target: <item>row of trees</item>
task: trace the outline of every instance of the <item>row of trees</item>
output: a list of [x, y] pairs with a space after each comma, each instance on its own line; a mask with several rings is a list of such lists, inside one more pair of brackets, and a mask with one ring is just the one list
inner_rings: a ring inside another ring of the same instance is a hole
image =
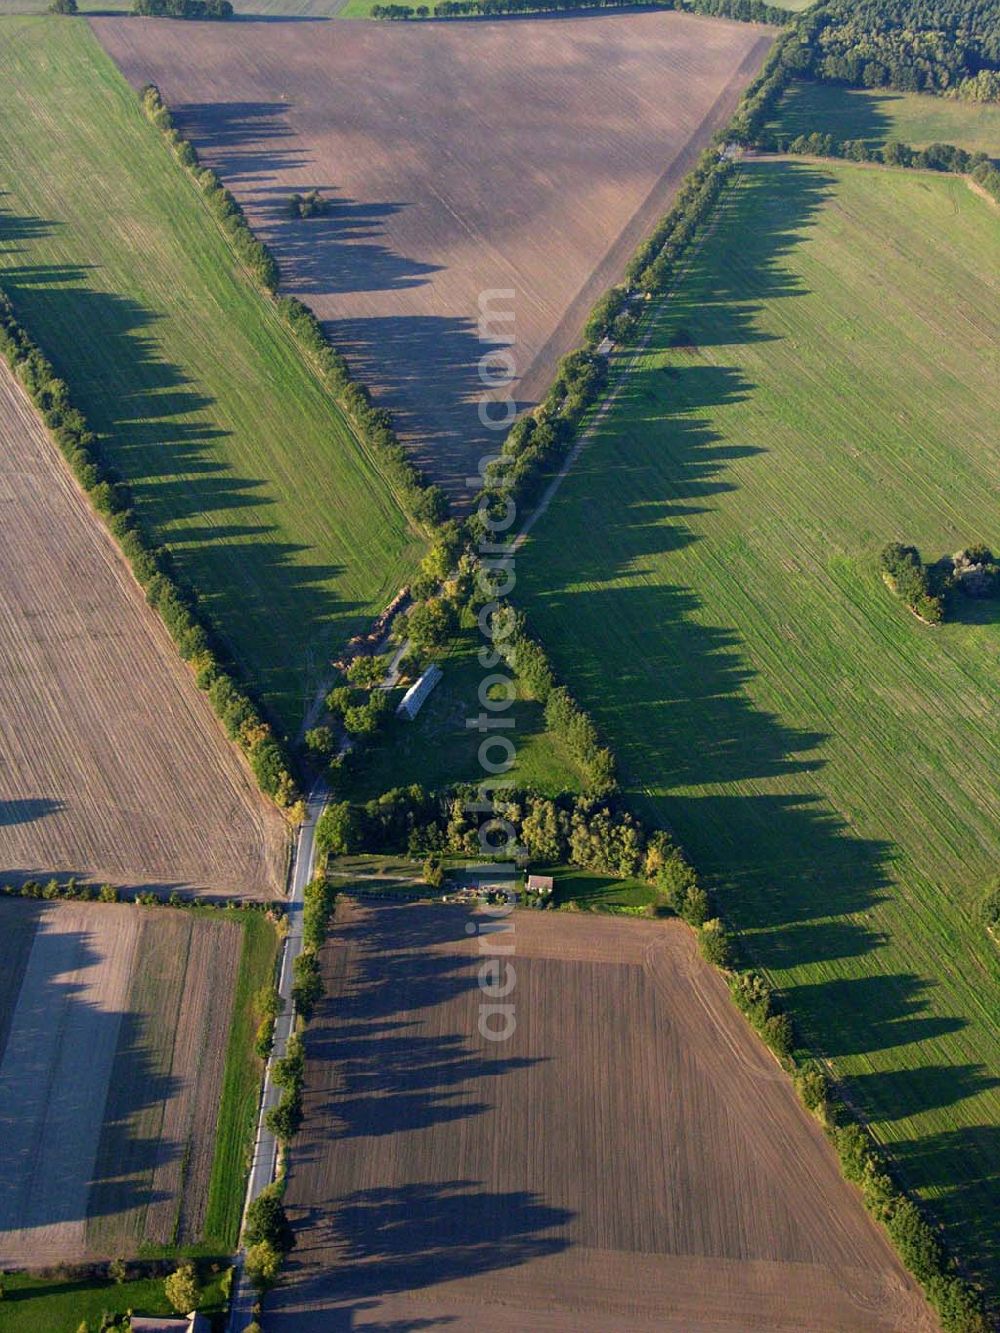
[[809, 49], [808, 73], [814, 78], [864, 87], [888, 87], [912, 91], [946, 92], [979, 100], [994, 100], [1000, 88], [996, 75], [1000, 68], [1000, 0], [981, 0], [971, 5], [962, 0], [829, 0], [799, 21]]
[[254, 235], [241, 208], [215, 172], [200, 165], [195, 147], [181, 136], [157, 88], [151, 84], [141, 91], [142, 103], [147, 115], [161, 130], [181, 163], [190, 171], [239, 258], [263, 291], [275, 301], [276, 311], [297, 342], [306, 359], [349, 418], [360, 440], [376, 455], [386, 480], [394, 489], [412, 518], [431, 531], [447, 519], [449, 505], [441, 487], [430, 484], [410, 459], [395, 432], [390, 411], [373, 405], [369, 389], [353, 378], [347, 361], [329, 342], [313, 312], [295, 297], [278, 297], [279, 267], [267, 247]]
[[398, 3], [376, 4], [371, 11], [373, 18], [393, 21], [429, 18], [453, 18], [547, 12], [586, 8], [605, 8], [650, 7], [674, 9], [749, 22], [781, 24], [787, 21], [790, 12], [763, 0], [439, 0], [433, 6]]
[[227, 20], [233, 17], [233, 7], [229, 0], [132, 0], [132, 15], [194, 20]]
[[180, 583], [168, 552], [154, 542], [137, 515], [128, 487], [103, 463], [97, 439], [80, 412], [72, 406], [67, 387], [20, 325], [8, 297], [0, 291], [0, 351], [25, 388], [75, 476], [123, 552], [150, 605], [158, 612], [182, 657], [192, 666], [198, 687], [205, 692], [230, 738], [241, 747], [262, 790], [296, 821], [301, 815], [300, 797], [287, 754], [249, 695], [239, 686], [199, 616], [194, 595]]
[[878, 163], [905, 168], [926, 169], [959, 174], [971, 174], [983, 166], [992, 167], [991, 159], [984, 153], [971, 153], [952, 144], [932, 143], [921, 150], [895, 140], [880, 146], [871, 145], [863, 139], [839, 140], [828, 133], [816, 131], [791, 137], [778, 134], [761, 136], [760, 148], [771, 151], [841, 158], [853, 161]]

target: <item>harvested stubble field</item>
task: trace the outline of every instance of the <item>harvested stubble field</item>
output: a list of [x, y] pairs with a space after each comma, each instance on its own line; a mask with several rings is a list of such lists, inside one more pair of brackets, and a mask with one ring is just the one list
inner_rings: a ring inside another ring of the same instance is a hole
[[[134, 85], [155, 81], [205, 160], [219, 170], [281, 262], [285, 287], [310, 304], [367, 384], [398, 414], [398, 426], [428, 471], [458, 491], [498, 436], [479, 422], [479, 297], [484, 291], [509, 289], [513, 323], [494, 323], [494, 330], [514, 337], [513, 357], [519, 377], [511, 389], [523, 403], [536, 400], [548, 387], [557, 359], [577, 343], [591, 305], [620, 275], [638, 240], [662, 213], [691, 162], [728, 115], [771, 44], [771, 29], [666, 12], [452, 24], [242, 23], [233, 28], [111, 18], [93, 20], [94, 29]], [[286, 216], [291, 192], [321, 189], [333, 204], [328, 215], [294, 222]]]
[[204, 1235], [215, 1149], [239, 1109], [222, 1096], [243, 933], [240, 923], [186, 912], [100, 904], [40, 903], [0, 898], [4, 986], [0, 998], [0, 1126], [5, 1150], [0, 1158], [0, 1266], [35, 1266], [135, 1253], [143, 1244], [164, 1245], [231, 1238]]
[[[251, 286], [194, 184], [139, 108], [138, 100], [84, 21], [0, 17], [0, 82], [6, 95], [0, 132], [0, 284], [9, 292], [23, 324], [49, 357], [101, 439], [106, 458], [131, 485], [140, 515], [171, 552], [182, 578], [199, 592], [204, 612], [242, 674], [283, 728], [294, 735], [338, 648], [383, 608], [411, 572], [422, 549], [375, 463], [362, 449], [267, 300]], [[209, 28], [167, 20], [167, 28], [195, 28], [200, 41]]]
[[915, 542], [930, 561], [977, 539], [999, 545], [1000, 237], [995, 209], [953, 176], [768, 158], [746, 165], [688, 273], [658, 312], [649, 346], [520, 557], [519, 590], [556, 663], [620, 753], [630, 796], [650, 819], [674, 829], [762, 966], [783, 990], [808, 1044], [828, 1059], [893, 1155], [902, 1180], [927, 1201], [955, 1249], [996, 1294], [1000, 1287], [996, 1194], [1000, 1172], [1000, 958], [979, 917], [980, 898], [1000, 859], [1000, 739], [996, 704], [1000, 638], [996, 603], [960, 602], [955, 617], [935, 629], [921, 625], [881, 583], [876, 556], [887, 540]]
[[692, 934], [681, 924], [522, 912], [513, 917], [516, 1031], [507, 1043], [480, 1037], [479, 940], [468, 935], [478, 918], [461, 907], [342, 904], [323, 958], [330, 994], [310, 1031], [305, 1126], [292, 1161], [288, 1203], [300, 1231], [286, 1281], [267, 1301], [267, 1326], [277, 1333], [446, 1326], [455, 1330], [684, 1330], [811, 1330], [816, 1333], [933, 1329], [930, 1314], [840, 1172], [819, 1128], [801, 1111], [790, 1084], [735, 1011], [720, 977], [698, 959]]
[[0, 361], [0, 495], [3, 501], [4, 537], [0, 553], [0, 876], [10, 879], [64, 872], [124, 885], [171, 885], [266, 896], [280, 891], [288, 836], [280, 813], [260, 795], [236, 748], [230, 744], [156, 615], [150, 610], [123, 557], [77, 486], [19, 384]]

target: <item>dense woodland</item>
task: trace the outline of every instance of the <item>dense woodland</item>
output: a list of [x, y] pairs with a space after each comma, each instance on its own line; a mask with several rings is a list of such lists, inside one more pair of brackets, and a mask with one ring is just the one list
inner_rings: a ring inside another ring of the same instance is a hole
[[889, 87], [907, 91], [942, 92], [981, 101], [1000, 99], [1000, 0], [861, 0], [832, 0], [804, 16], [800, 25], [808, 50], [807, 72], [816, 79], [864, 87]]

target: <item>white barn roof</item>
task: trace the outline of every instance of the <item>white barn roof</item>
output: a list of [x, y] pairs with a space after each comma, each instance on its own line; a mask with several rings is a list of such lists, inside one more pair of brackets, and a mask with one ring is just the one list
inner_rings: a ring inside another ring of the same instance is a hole
[[423, 704], [442, 676], [442, 669], [436, 664], [431, 664], [418, 679], [405, 693], [396, 710], [397, 716], [411, 720], [415, 718]]

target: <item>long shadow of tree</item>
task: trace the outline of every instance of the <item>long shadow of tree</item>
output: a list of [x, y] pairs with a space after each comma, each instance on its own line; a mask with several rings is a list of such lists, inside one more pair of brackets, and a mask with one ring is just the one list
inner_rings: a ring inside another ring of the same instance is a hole
[[[230, 433], [220, 425], [215, 399], [201, 391], [189, 374], [163, 356], [153, 330], [162, 316], [130, 299], [91, 287], [87, 268], [23, 264], [0, 268], [0, 284], [9, 294], [21, 320], [68, 383], [74, 400], [98, 434], [104, 458], [130, 486], [143, 522], [169, 548], [180, 578], [198, 593], [200, 605], [224, 650], [256, 685], [279, 726], [310, 701], [336, 637], [356, 627], [359, 606], [337, 596], [330, 587], [343, 567], [309, 561], [306, 545], [274, 539], [276, 525], [269, 511], [277, 496], [272, 479], [238, 475], [218, 445]], [[5, 261], [50, 224], [0, 213], [0, 243]], [[288, 652], [272, 652], [276, 608], [280, 609]], [[258, 522], [247, 522], [248, 510], [261, 514]], [[229, 510], [239, 511], [238, 521], [225, 521]]]
[[144, 1181], [116, 1169], [125, 1162], [147, 1166], [172, 1160], [178, 1145], [134, 1134], [132, 1121], [143, 1109], [165, 1102], [174, 1092], [175, 1080], [152, 1069], [131, 1013], [98, 1006], [85, 995], [87, 981], [69, 981], [70, 974], [100, 970], [108, 964], [84, 930], [44, 933], [60, 907], [23, 904], [25, 911], [35, 915], [38, 927], [29, 962], [22, 965], [22, 980], [31, 990], [21, 995], [6, 1046], [0, 1090], [0, 1125], [5, 1149], [0, 1158], [0, 1230], [49, 1226], [142, 1208], [159, 1198]]
[[[302, 150], [284, 146], [293, 133], [288, 124], [289, 102], [223, 102], [179, 104], [175, 109], [179, 124], [201, 153], [249, 205], [255, 226], [280, 262], [282, 289], [313, 302], [322, 317], [323, 298], [351, 293], [383, 293], [423, 286], [443, 267], [402, 254], [385, 240], [385, 223], [410, 201], [342, 198], [336, 181], [295, 182], [296, 191], [318, 188], [329, 202], [329, 213], [305, 221], [287, 216], [292, 185], [274, 184], [309, 164]], [[479, 421], [479, 402], [484, 388], [477, 369], [484, 349], [475, 319], [421, 315], [363, 315], [326, 320], [325, 328], [332, 342], [348, 359], [353, 371], [394, 413], [397, 427], [417, 462], [458, 499], [467, 498], [466, 478], [482, 455], [495, 450], [498, 436]]]
[[[531, 1058], [497, 1056], [489, 1043], [475, 1042], [461, 1017], [453, 1031], [430, 1031], [427, 1012], [478, 992], [479, 955], [448, 947], [467, 940], [471, 914], [461, 909], [420, 909], [387, 903], [338, 924], [327, 957], [340, 958], [336, 992], [324, 1001], [308, 1035], [307, 1127], [296, 1148], [289, 1194], [300, 1239], [290, 1263], [298, 1278], [286, 1292], [278, 1291], [267, 1313], [277, 1327], [307, 1327], [313, 1311], [324, 1328], [349, 1327], [351, 1303], [518, 1264], [564, 1249], [569, 1242], [561, 1232], [572, 1216], [526, 1191], [491, 1190], [480, 1180], [426, 1178], [368, 1184], [337, 1183], [338, 1138], [377, 1139], [478, 1116], [492, 1109], [488, 1088], [505, 1075], [535, 1063]], [[355, 1164], [367, 1161], [364, 1142], [342, 1149]], [[402, 1168], [423, 1174], [421, 1158]], [[454, 1013], [469, 1016], [461, 1004]], [[405, 1137], [398, 1151], [406, 1156]]]
[[[736, 460], [742, 469], [766, 451], [720, 437], [712, 413], [752, 396], [756, 388], [736, 366], [687, 364], [688, 350], [760, 342], [756, 321], [761, 301], [792, 300], [804, 289], [781, 263], [827, 195], [831, 180], [818, 168], [788, 163], [779, 169], [747, 169], [739, 194], [726, 202], [717, 225], [733, 237], [731, 250], [711, 242], [690, 263], [690, 279], [667, 305], [650, 346], [672, 350], [667, 365], [648, 363], [629, 374], [616, 412], [583, 455], [573, 481], [572, 530], [553, 504], [553, 533], [522, 561], [519, 586], [563, 674], [619, 749], [628, 788], [653, 819], [675, 830], [760, 963], [776, 970], [852, 957], [866, 976], [794, 986], [788, 999], [810, 1045], [829, 1056], [847, 1056], [916, 1043], [960, 1030], [966, 1020], [931, 1011], [932, 984], [911, 974], [882, 972], [872, 957], [886, 942], [863, 918], [888, 893], [894, 846], [857, 835], [807, 778], [823, 769], [824, 733], [794, 727], [754, 704], [747, 688], [754, 674], [739, 634], [729, 626], [707, 623], [706, 608], [695, 588], [664, 583], [664, 558], [701, 539], [690, 519], [715, 507], [737, 484]], [[941, 1069], [922, 1070], [911, 1086], [882, 1076], [854, 1080], [851, 1096], [868, 1113], [879, 1118], [897, 1090], [913, 1113], [950, 1105], [990, 1086], [980, 1070], [958, 1071], [954, 1081]], [[614, 503], [607, 501], [608, 468], [616, 468]], [[963, 1249], [978, 1244], [967, 1215]], [[776, 791], [752, 791], [749, 783], [780, 782]]]

